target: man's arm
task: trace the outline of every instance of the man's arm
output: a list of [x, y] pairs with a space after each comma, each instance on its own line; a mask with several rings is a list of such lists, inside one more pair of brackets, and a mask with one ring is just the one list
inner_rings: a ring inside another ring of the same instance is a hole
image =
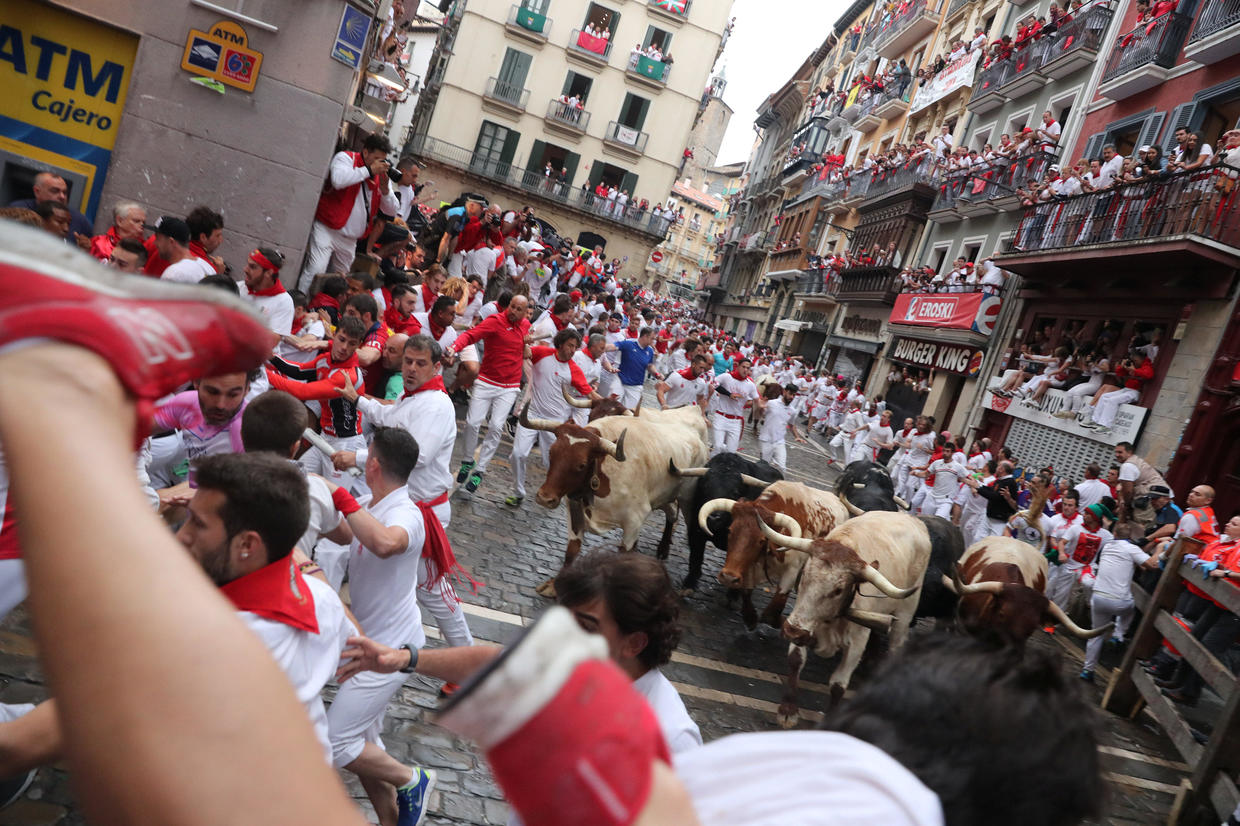
[[660, 380], [655, 384], [656, 396], [661, 409], [667, 409], [666, 394], [670, 388], [666, 381]]
[[269, 360], [269, 366], [284, 376], [303, 382], [314, 379], [316, 374], [315, 359], [305, 362], [295, 362], [273, 355]]
[[[414, 671], [419, 674], [457, 683], [462, 683], [497, 656], [502, 649], [492, 644], [432, 649], [418, 649], [418, 658]], [[348, 647], [342, 653], [342, 659], [347, 661], [337, 670], [336, 679], [341, 683], [361, 671], [373, 671], [379, 673], [394, 673], [408, 667], [412, 658], [410, 651], [403, 648], [393, 649], [362, 636], [348, 638]]]
[[323, 401], [337, 398], [346, 378], [342, 373], [336, 373], [326, 379], [314, 381], [296, 381], [269, 369], [267, 375], [272, 388], [286, 392], [302, 401]]
[[365, 166], [354, 166], [353, 160], [345, 152], [335, 154], [332, 159], [329, 174], [331, 186], [335, 189], [343, 189], [368, 179], [372, 174], [372, 168]]
[[367, 344], [363, 344], [356, 352], [359, 364], [364, 367], [369, 367], [375, 364], [380, 358], [382, 351], [381, 347], [377, 347]]
[[365, 509], [359, 506], [348, 491], [328, 481], [337, 508], [341, 509], [350, 530], [363, 547], [381, 558], [388, 558], [405, 552], [410, 542], [409, 532], [401, 526], [386, 526]]

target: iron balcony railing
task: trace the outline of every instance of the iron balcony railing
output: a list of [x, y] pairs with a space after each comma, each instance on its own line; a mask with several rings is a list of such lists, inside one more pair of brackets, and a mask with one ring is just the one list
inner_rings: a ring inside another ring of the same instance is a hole
[[895, 169], [876, 168], [872, 171], [871, 180], [865, 195], [867, 201], [893, 192], [911, 187], [919, 183], [928, 185], [934, 182], [938, 171], [937, 160], [933, 155], [927, 155], [917, 161], [907, 161]]
[[902, 30], [927, 9], [927, 0], [917, 0], [912, 3], [902, 12], [893, 17], [882, 29], [874, 41], [876, 45], [885, 41]]
[[644, 152], [648, 138], [648, 134], [639, 130], [626, 126], [615, 121], [610, 121], [604, 136], [605, 140], [616, 144], [620, 144], [630, 148], [639, 153]]
[[581, 131], [586, 131], [589, 123], [590, 113], [582, 108], [556, 99], [550, 99], [548, 106], [546, 116], [549, 119]]
[[671, 64], [645, 56], [636, 52], [631, 52], [627, 72], [661, 83], [666, 85], [671, 69]]
[[577, 53], [598, 61], [606, 62], [610, 56], [611, 46], [611, 40], [596, 37], [579, 29], [573, 29], [570, 36], [569, 43], [570, 49]]
[[1101, 82], [1105, 83], [1144, 66], [1151, 64], [1164, 68], [1172, 67], [1183, 44], [1192, 22], [1192, 17], [1171, 11], [1147, 23], [1142, 24], [1118, 38], [1109, 57]]
[[1197, 236], [1234, 247], [1240, 247], [1240, 198], [1230, 192], [1240, 176], [1240, 168], [1219, 165], [1157, 177], [1153, 180], [1127, 183], [1111, 189], [1048, 201], [1026, 209], [1009, 249], [1009, 254], [1049, 251], [1091, 245], [1130, 245], [1186, 236]]
[[999, 90], [1008, 78], [1013, 66], [1011, 57], [997, 61], [979, 71], [974, 83], [970, 99], [975, 100], [990, 92]]
[[956, 14], [959, 10], [963, 8], [971, 2], [971, 0], [951, 0], [947, 13], [947, 17], [950, 18]]
[[486, 85], [484, 96], [521, 109], [526, 107], [529, 97], [529, 90], [508, 82], [502, 81], [495, 77], [490, 77]]
[[665, 236], [670, 222], [668, 218], [654, 216], [649, 210], [639, 210], [631, 200], [622, 207], [613, 202], [595, 196], [593, 192], [574, 187], [571, 181], [562, 181], [546, 174], [542, 169], [528, 170], [425, 135], [415, 135], [408, 150], [414, 156], [424, 156], [489, 180], [566, 204], [571, 207], [590, 210], [599, 216], [612, 222], [661, 237]]
[[514, 25], [540, 36], [545, 40], [553, 22], [543, 14], [521, 5], [515, 5], [511, 7], [508, 21], [509, 25]]
[[807, 294], [824, 294], [831, 291], [830, 284], [832, 270], [828, 268], [813, 268], [804, 270], [802, 275], [798, 277], [795, 292]]
[[1189, 39], [1190, 43], [1206, 38], [1234, 25], [1240, 22], [1240, 0], [1211, 0], [1200, 13]]
[[901, 288], [902, 284], [896, 268], [888, 266], [846, 268], [837, 277], [829, 280], [827, 293], [843, 300], [871, 300], [887, 304], [893, 303]]
[[973, 167], [966, 170], [944, 172], [938, 178], [938, 192], [932, 210], [949, 209], [961, 203], [979, 203], [1015, 195], [1017, 189], [1025, 188], [1042, 179], [1051, 165], [1057, 163], [1057, 155], [1051, 152], [1038, 151], [1013, 159], [997, 159], [985, 168]]
[[1042, 37], [1024, 49], [979, 71], [972, 90], [971, 99], [976, 99], [989, 92], [1001, 89], [1010, 82], [1037, 71], [1060, 58], [1083, 49], [1097, 51], [1113, 16], [1112, 8], [1101, 3], [1094, 3], [1055, 31]]

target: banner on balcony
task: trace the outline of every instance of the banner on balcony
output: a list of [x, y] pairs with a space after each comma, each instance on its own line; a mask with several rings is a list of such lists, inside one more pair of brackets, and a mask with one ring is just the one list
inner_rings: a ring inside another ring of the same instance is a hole
[[987, 390], [983, 395], [983, 406], [987, 409], [1033, 423], [1052, 430], [1113, 446], [1123, 440], [1136, 444], [1148, 412], [1146, 408], [1131, 404], [1123, 404], [1118, 407], [1115, 420], [1109, 432], [1103, 433], [1096, 429], [1083, 427], [1077, 418], [1064, 418], [1053, 415], [1065, 409], [1067, 398], [1065, 390], [1050, 389], [1036, 405], [998, 395], [993, 392], [1001, 386], [1002, 378], [997, 376], [990, 379]]
[[914, 114], [962, 87], [972, 85], [977, 65], [981, 56], [981, 50], [976, 49], [950, 63], [927, 84], [918, 89], [910, 105], [910, 114]]
[[897, 296], [889, 321], [893, 323], [917, 326], [968, 330], [986, 335], [992, 334], [1002, 300], [997, 296], [974, 293], [946, 294], [906, 294]]
[[984, 355], [982, 350], [971, 346], [936, 342], [900, 336], [895, 339], [888, 354], [889, 359], [898, 363], [971, 377], [976, 376], [980, 370]]

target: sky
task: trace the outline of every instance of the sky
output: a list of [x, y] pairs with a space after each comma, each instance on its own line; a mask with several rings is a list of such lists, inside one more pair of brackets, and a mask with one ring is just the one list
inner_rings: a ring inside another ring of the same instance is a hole
[[758, 105], [770, 94], [786, 82], [801, 63], [823, 40], [834, 23], [850, 4], [850, 0], [735, 0], [732, 9], [736, 24], [722, 57], [726, 70], [727, 85], [723, 99], [734, 111], [720, 150], [719, 165], [746, 161], [754, 139], [753, 125]]

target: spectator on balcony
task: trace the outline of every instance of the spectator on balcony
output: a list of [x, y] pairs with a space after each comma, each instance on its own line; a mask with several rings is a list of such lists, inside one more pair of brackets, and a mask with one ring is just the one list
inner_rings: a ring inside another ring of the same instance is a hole
[[1042, 114], [1042, 124], [1035, 130], [1036, 137], [1040, 140], [1039, 149], [1044, 152], [1052, 152], [1057, 148], [1061, 134], [1061, 125], [1056, 121], [1052, 112], [1048, 110]]
[[991, 256], [982, 261], [979, 274], [979, 282], [983, 293], [989, 295], [996, 295], [1000, 293], [1011, 274], [997, 266]]
[[1169, 169], [1174, 172], [1192, 171], [1200, 168], [1210, 161], [1215, 153], [1209, 143], [1203, 144], [1197, 134], [1189, 131], [1182, 127], [1176, 130], [1175, 137], [1177, 144], [1177, 150], [1174, 158], [1168, 165]]
[[1110, 434], [1119, 405], [1138, 401], [1144, 384], [1154, 378], [1153, 362], [1138, 350], [1132, 350], [1127, 358], [1115, 369], [1115, 375], [1123, 384], [1122, 388], [1095, 398], [1091, 417], [1093, 428], [1103, 435]]
[[951, 135], [949, 126], [945, 124], [940, 128], [940, 132], [932, 141], [935, 156], [939, 158], [946, 158], [953, 146], [953, 140]]
[[983, 27], [975, 27], [974, 38], [970, 41], [968, 49], [970, 52], [975, 51], [984, 51], [987, 44], [987, 34]]

